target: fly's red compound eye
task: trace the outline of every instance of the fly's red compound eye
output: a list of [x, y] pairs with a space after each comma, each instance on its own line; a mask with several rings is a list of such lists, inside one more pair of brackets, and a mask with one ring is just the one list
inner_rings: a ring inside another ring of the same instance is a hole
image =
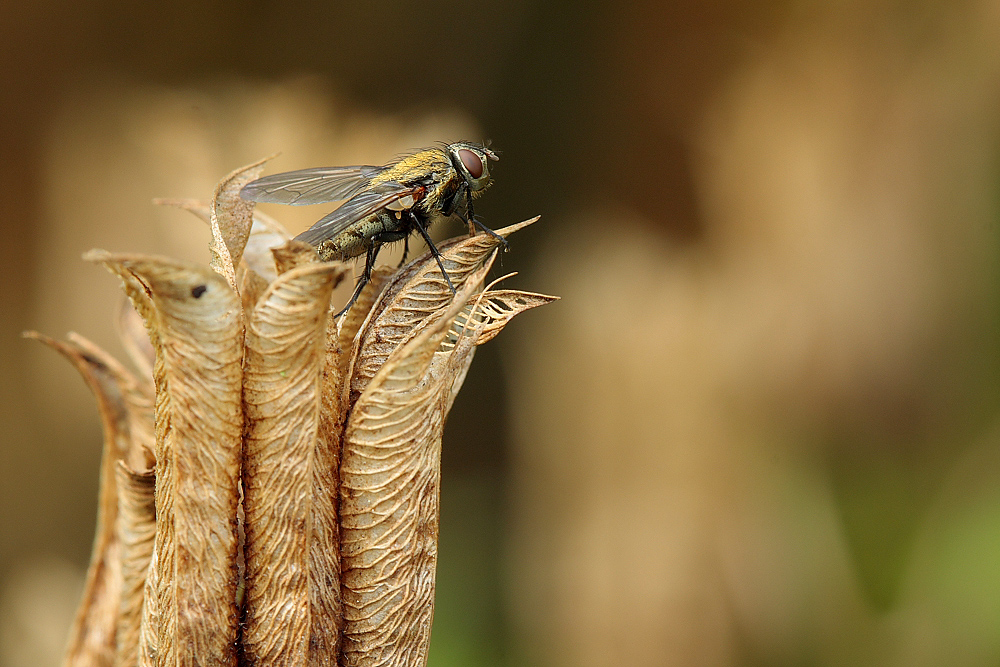
[[482, 177], [484, 169], [482, 161], [476, 154], [469, 150], [465, 149], [459, 149], [458, 155], [470, 175], [474, 179], [478, 179]]

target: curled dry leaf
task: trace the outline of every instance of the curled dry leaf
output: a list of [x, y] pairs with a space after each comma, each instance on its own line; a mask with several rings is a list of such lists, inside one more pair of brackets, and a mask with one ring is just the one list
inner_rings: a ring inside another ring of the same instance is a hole
[[25, 336], [44, 343], [64, 356], [76, 367], [97, 399], [104, 439], [101, 468], [96, 534], [82, 600], [73, 623], [63, 662], [64, 667], [109, 667], [114, 664], [116, 631], [121, 592], [121, 572], [120, 545], [114, 528], [118, 511], [114, 469], [115, 461], [128, 454], [131, 447], [129, 408], [123, 396], [123, 389], [114, 371], [76, 342], [62, 342], [35, 332], [25, 332]]
[[491, 290], [484, 293], [480, 299], [466, 307], [457, 319], [460, 324], [471, 316], [473, 321], [483, 323], [479, 336], [474, 343], [478, 346], [493, 339], [514, 316], [531, 309], [557, 301], [558, 297], [514, 290]]
[[[439, 352], [455, 318], [476, 291], [489, 268], [489, 263], [470, 274], [450, 305], [432, 314], [409, 341], [395, 349], [361, 394], [351, 412], [344, 439], [341, 469], [341, 551], [345, 625], [341, 665], [425, 665], [433, 613], [439, 505], [441, 437], [455, 378], [464, 373], [472, 353], [474, 337], [466, 336], [448, 352]], [[422, 292], [426, 283], [416, 276], [411, 288]], [[398, 292], [404, 298], [409, 289]]]
[[[397, 346], [413, 333], [414, 329], [430, 315], [448, 304], [454, 297], [433, 258], [427, 253], [400, 270], [385, 289], [356, 343], [358, 347], [354, 355], [350, 397], [355, 399]], [[443, 243], [439, 247], [443, 264], [454, 286], [459, 288], [470, 274], [478, 270], [489, 255], [502, 244], [498, 239], [485, 233]], [[498, 230], [496, 234], [502, 238], [535, 222], [535, 218], [530, 220]]]
[[155, 353], [142, 318], [127, 297], [123, 296], [120, 301], [118, 313], [115, 322], [117, 334], [129, 358], [138, 372], [138, 380], [143, 386], [143, 391], [149, 395], [153, 395], [152, 379], [155, 360]]
[[210, 250], [212, 254], [210, 266], [227, 280], [234, 293], [238, 293], [239, 287], [236, 277], [236, 269], [239, 265], [252, 228], [254, 203], [240, 199], [239, 194], [242, 187], [259, 176], [270, 157], [247, 166], [239, 168], [227, 176], [218, 184], [213, 198], [211, 219], [212, 239]]
[[[351, 353], [360, 332], [372, 315], [375, 302], [382, 296], [385, 286], [393, 279], [394, 271], [388, 267], [378, 267], [373, 271], [368, 283], [363, 289], [355, 303], [340, 319], [336, 335], [340, 352], [340, 364], [339, 369], [342, 376], [346, 377], [351, 371], [351, 366], [353, 358]], [[345, 395], [345, 406], [347, 398]]]
[[127, 436], [127, 450], [118, 453], [127, 464], [137, 469], [146, 469], [153, 465], [152, 454], [154, 446], [153, 425], [154, 420], [152, 388], [149, 382], [139, 379], [107, 352], [84, 337], [71, 331], [67, 336], [70, 343], [75, 346], [94, 364], [103, 367], [114, 380], [125, 408], [128, 427]]
[[317, 536], [337, 531], [335, 507], [329, 500], [336, 492], [335, 482], [327, 488], [316, 482], [329, 476], [321, 469], [330, 465], [318, 435], [321, 399], [321, 373], [324, 364], [328, 311], [334, 283], [344, 272], [333, 264], [315, 264], [315, 250], [302, 243], [283, 248], [282, 259], [289, 265], [300, 264], [281, 274], [269, 287], [254, 310], [247, 328], [244, 397], [246, 412], [246, 435], [243, 480], [246, 533], [246, 614], [242, 648], [249, 664], [276, 665], [335, 664], [339, 618], [327, 610], [328, 602], [339, 607], [339, 573], [324, 559], [317, 563], [310, 548]]
[[242, 313], [237, 295], [222, 277], [200, 266], [140, 255], [113, 255], [93, 250], [88, 256], [120, 275], [130, 275], [143, 286], [148, 302], [146, 324], [157, 340], [156, 463], [156, 536], [154, 549], [158, 570], [155, 607], [158, 617], [155, 665], [176, 665], [181, 650], [187, 660], [206, 665], [234, 665], [237, 621], [236, 592], [236, 518], [242, 425]]
[[[283, 274], [292, 269], [302, 266], [318, 264], [320, 260], [312, 245], [296, 240], [289, 240], [282, 245], [272, 248], [271, 253], [276, 274]], [[329, 264], [330, 268], [337, 267], [337, 274], [336, 283], [340, 280], [346, 272], [345, 268], [338, 264]]]
[[272, 254], [272, 249], [279, 247], [291, 240], [291, 235], [278, 223], [268, 216], [258, 211], [254, 211], [250, 235], [243, 253], [243, 262], [248, 269], [259, 276], [268, 283], [272, 282], [277, 276], [274, 261]]
[[116, 667], [136, 667], [139, 663], [139, 650], [141, 621], [145, 583], [153, 550], [155, 534], [155, 504], [154, 500], [155, 478], [153, 470], [134, 471], [122, 461], [115, 468], [118, 494], [118, 511], [117, 534], [121, 547], [122, 591], [117, 629], [117, 653], [115, 663]]

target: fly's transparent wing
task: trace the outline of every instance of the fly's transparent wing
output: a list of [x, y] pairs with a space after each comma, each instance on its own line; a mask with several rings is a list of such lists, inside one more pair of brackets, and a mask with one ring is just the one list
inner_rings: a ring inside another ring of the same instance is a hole
[[425, 195], [426, 187], [391, 183], [379, 184], [378, 189], [360, 192], [295, 238], [315, 246], [328, 239], [334, 238], [354, 223], [406, 197], [412, 197], [414, 201], [418, 201]]
[[368, 185], [373, 176], [383, 171], [385, 167], [364, 165], [356, 166], [311, 168], [271, 175], [252, 181], [241, 189], [240, 196], [247, 201], [301, 205], [316, 204], [347, 199], [355, 195]]

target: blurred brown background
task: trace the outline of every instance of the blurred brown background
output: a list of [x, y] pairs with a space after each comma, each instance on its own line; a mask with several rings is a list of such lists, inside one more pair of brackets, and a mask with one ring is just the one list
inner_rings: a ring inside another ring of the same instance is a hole
[[[542, 222], [515, 236], [501, 268], [522, 272], [511, 285], [561, 295], [562, 302], [525, 315], [479, 353], [445, 433], [439, 595], [430, 665], [979, 666], [1000, 663], [1000, 234], [1000, 6], [990, 1], [587, 2], [182, 2], [144, 3], [44, 0], [0, 6], [0, 248], [0, 667], [55, 666], [82, 578], [93, 529], [100, 435], [92, 399], [67, 363], [17, 335], [28, 327], [58, 336], [75, 329], [120, 355], [110, 322], [119, 300], [114, 279], [78, 257], [92, 246], [206, 259], [207, 230], [185, 213], [151, 206], [151, 197], [209, 197], [215, 181], [238, 166], [280, 150], [271, 171], [385, 160], [439, 140], [491, 138], [502, 154], [493, 187], [476, 210], [495, 228], [541, 213]], [[268, 210], [298, 232], [327, 210], [275, 208]]]

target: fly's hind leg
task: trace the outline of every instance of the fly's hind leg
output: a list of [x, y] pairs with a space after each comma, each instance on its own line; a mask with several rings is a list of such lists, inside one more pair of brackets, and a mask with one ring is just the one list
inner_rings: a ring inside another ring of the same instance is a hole
[[400, 261], [396, 269], [402, 268], [407, 260], [408, 254], [408, 245], [409, 233], [404, 238], [404, 250]]
[[365, 268], [362, 275], [359, 279], [353, 294], [348, 303], [338, 312], [334, 316], [335, 318], [339, 317], [349, 310], [351, 306], [355, 303], [364, 287], [370, 280], [373, 267], [379, 251], [382, 245], [376, 237], [372, 241], [367, 250]]

